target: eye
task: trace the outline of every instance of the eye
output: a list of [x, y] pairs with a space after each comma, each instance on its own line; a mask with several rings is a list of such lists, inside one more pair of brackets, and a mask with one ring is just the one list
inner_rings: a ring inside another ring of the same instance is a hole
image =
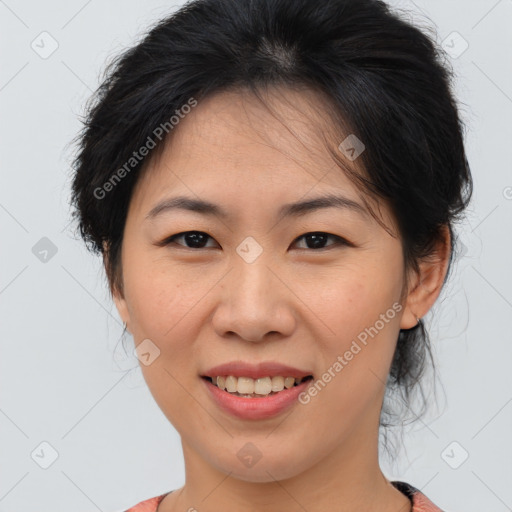
[[[303, 239], [306, 241], [307, 248], [319, 250], [333, 246], [341, 246], [339, 245], [354, 246], [346, 240], [336, 235], [331, 234], [322, 232], [312, 232], [303, 235], [296, 239], [296, 241]], [[325, 248], [325, 243], [329, 238], [333, 239], [334, 243], [329, 245]], [[311, 245], [313, 247], [308, 247]]]
[[[296, 244], [299, 240], [304, 240], [306, 243], [306, 249], [320, 250], [334, 246], [354, 246], [350, 242], [336, 235], [322, 232], [311, 232], [298, 237], [295, 241]], [[167, 238], [157, 245], [164, 246], [175, 244], [185, 246], [185, 248], [198, 249], [207, 248], [206, 244], [209, 239], [213, 240], [214, 239], [207, 234], [199, 231], [189, 231], [173, 235]], [[325, 243], [329, 238], [335, 241], [331, 244], [330, 244], [325, 247]], [[185, 244], [175, 242], [180, 239], [184, 239]]]
[[[201, 249], [205, 247], [205, 243], [208, 238], [212, 238], [208, 234], [198, 231], [189, 231], [187, 232], [179, 233], [167, 238], [161, 243], [159, 245], [165, 246], [170, 244], [175, 243], [175, 240], [184, 239], [188, 245], [185, 245], [186, 248], [197, 249]], [[179, 243], [176, 245], [184, 245]]]

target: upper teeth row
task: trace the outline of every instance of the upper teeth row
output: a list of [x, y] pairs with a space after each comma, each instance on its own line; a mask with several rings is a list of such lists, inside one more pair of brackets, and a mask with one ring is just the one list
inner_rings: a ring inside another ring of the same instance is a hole
[[277, 376], [254, 379], [246, 377], [224, 376], [217, 376], [212, 379], [213, 383], [217, 385], [220, 389], [224, 389], [232, 393], [237, 392], [243, 394], [254, 394], [266, 395], [272, 392], [277, 392], [281, 391], [285, 388], [289, 389], [303, 380], [302, 378], [298, 378]]

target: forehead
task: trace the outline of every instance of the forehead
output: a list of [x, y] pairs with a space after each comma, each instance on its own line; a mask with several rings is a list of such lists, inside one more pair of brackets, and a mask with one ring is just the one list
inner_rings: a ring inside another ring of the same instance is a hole
[[[276, 87], [262, 93], [263, 101], [250, 91], [242, 89], [221, 92], [205, 98], [188, 114], [182, 117], [165, 142], [149, 162], [139, 180], [139, 188], [183, 188], [188, 182], [200, 187], [225, 187], [228, 182], [233, 187], [242, 187], [250, 183], [257, 189], [287, 187], [296, 189], [296, 194], [314, 188], [342, 188], [356, 196], [360, 193], [339, 166], [341, 161], [342, 165], [360, 172], [357, 162], [349, 162], [337, 148], [338, 139], [343, 140], [344, 135], [329, 116], [329, 106], [321, 95], [308, 89]], [[335, 151], [340, 161], [335, 161], [327, 148]]]

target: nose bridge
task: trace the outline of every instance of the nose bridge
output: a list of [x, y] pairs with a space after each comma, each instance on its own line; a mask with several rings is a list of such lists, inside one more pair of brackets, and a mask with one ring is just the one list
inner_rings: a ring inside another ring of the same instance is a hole
[[243, 304], [244, 301], [260, 308], [264, 306], [271, 307], [273, 301], [278, 293], [276, 278], [270, 267], [271, 263], [268, 257], [260, 255], [254, 261], [248, 262], [241, 256], [235, 265], [234, 277], [232, 285], [231, 293], [238, 298], [238, 304]]
[[269, 267], [274, 263], [269, 245], [266, 241], [261, 239], [257, 240], [251, 236], [246, 236], [236, 248], [236, 254], [233, 259], [233, 263], [235, 267], [235, 274], [241, 286], [245, 286], [250, 293], [260, 293], [267, 287], [272, 287], [273, 275]]
[[237, 253], [233, 259], [233, 272], [230, 272], [224, 285], [221, 300], [214, 317], [214, 324], [220, 336], [229, 332], [236, 333], [244, 339], [252, 341], [260, 341], [268, 332], [275, 332], [288, 336], [293, 330], [295, 321], [290, 301], [285, 288], [275, 274], [279, 272], [275, 267], [275, 261], [270, 253], [255, 241], [249, 237], [236, 248]]
[[253, 314], [256, 319], [259, 314], [267, 317], [279, 293], [275, 275], [269, 268], [273, 263], [270, 250], [265, 248], [252, 237], [246, 237], [235, 250], [237, 254], [234, 260], [235, 270], [230, 294], [235, 300], [236, 307], [248, 309], [244, 314]]

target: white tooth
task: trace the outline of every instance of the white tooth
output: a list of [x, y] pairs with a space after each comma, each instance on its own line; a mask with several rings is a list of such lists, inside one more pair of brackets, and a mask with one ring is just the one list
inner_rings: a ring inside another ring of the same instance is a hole
[[294, 386], [295, 380], [295, 378], [291, 377], [286, 377], [284, 380], [284, 386], [288, 389], [289, 389]]
[[272, 390], [272, 382], [270, 377], [266, 377], [264, 378], [259, 378], [255, 380], [254, 389], [254, 393], [261, 395], [265, 395], [269, 394]]
[[217, 376], [212, 379], [220, 389], [224, 389], [232, 394], [237, 392], [241, 395], [249, 396], [253, 394], [263, 395], [267, 395], [272, 392], [279, 392], [286, 388], [289, 389], [296, 383], [300, 383], [301, 378], [277, 376], [271, 377], [263, 377], [255, 380], [249, 377], [221, 376]]
[[274, 392], [278, 392], [283, 390], [284, 388], [284, 377], [280, 376], [275, 376], [271, 378], [272, 386], [271, 390]]
[[301, 383], [302, 378], [295, 378], [295, 384], [297, 384], [297, 385]]
[[254, 393], [255, 382], [252, 378], [244, 377], [239, 377], [238, 380], [237, 391], [241, 394], [250, 394]]
[[231, 393], [237, 392], [238, 379], [233, 376], [227, 376], [225, 382], [226, 390], [229, 392], [233, 392]]

